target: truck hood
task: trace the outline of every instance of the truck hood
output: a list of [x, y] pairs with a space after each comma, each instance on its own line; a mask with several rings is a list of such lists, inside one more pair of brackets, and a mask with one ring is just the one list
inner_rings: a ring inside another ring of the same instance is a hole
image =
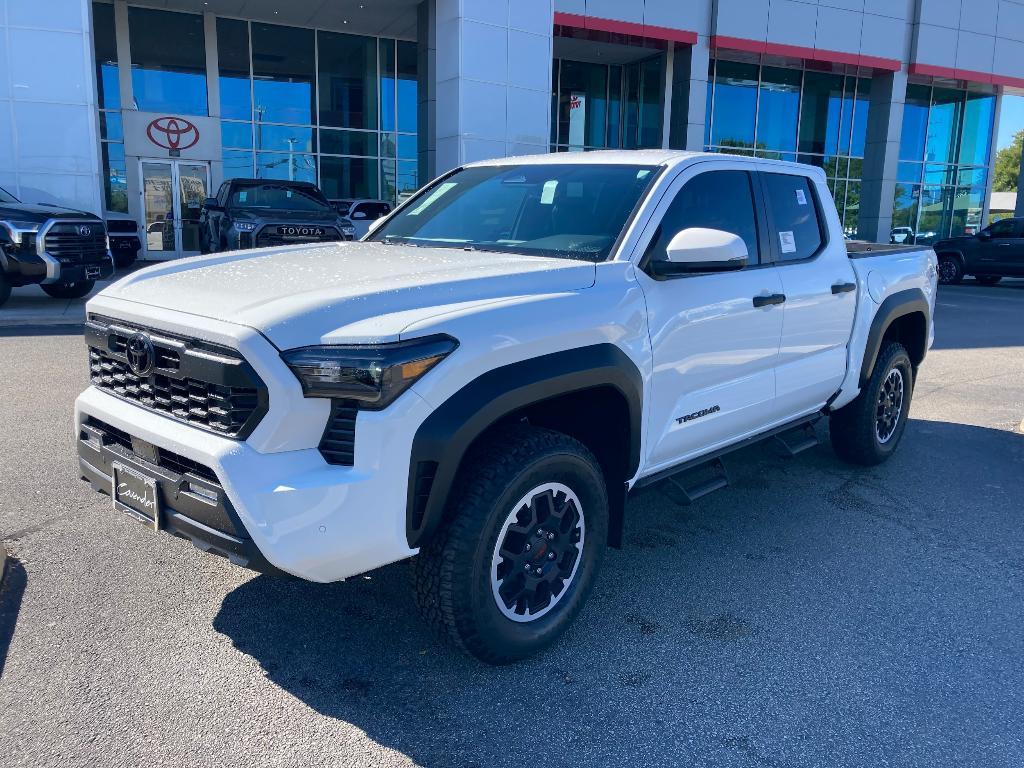
[[323, 212], [263, 208], [259, 209], [232, 209], [230, 213], [233, 219], [239, 221], [266, 221], [324, 225], [333, 226], [339, 224], [339, 215], [333, 209]]
[[57, 218], [87, 219], [99, 221], [98, 217], [92, 214], [58, 206], [17, 203], [0, 204], [0, 219], [17, 221], [22, 222], [43, 223], [50, 219]]
[[431, 248], [361, 242], [291, 246], [186, 259], [154, 266], [131, 274], [100, 293], [97, 304], [107, 297], [248, 326], [258, 330], [281, 349], [321, 343], [366, 343], [399, 339], [402, 330], [411, 324], [473, 302], [488, 302], [505, 298], [578, 290], [591, 286], [595, 279], [595, 265], [591, 262], [447, 248]]

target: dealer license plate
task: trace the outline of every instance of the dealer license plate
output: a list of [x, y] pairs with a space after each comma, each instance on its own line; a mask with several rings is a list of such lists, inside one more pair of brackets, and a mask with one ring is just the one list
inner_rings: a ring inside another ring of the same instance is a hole
[[131, 467], [115, 462], [113, 466], [112, 496], [115, 509], [129, 514], [157, 530], [160, 528], [160, 511], [156, 480]]

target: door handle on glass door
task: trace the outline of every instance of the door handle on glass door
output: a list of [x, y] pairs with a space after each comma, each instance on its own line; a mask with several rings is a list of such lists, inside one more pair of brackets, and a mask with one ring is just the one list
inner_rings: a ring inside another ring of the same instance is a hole
[[784, 303], [787, 297], [783, 294], [772, 294], [768, 295], [757, 296], [753, 297], [753, 307], [762, 307], [770, 305], [776, 305]]
[[838, 283], [831, 286], [831, 290], [832, 294], [839, 294], [853, 291], [857, 288], [855, 283]]

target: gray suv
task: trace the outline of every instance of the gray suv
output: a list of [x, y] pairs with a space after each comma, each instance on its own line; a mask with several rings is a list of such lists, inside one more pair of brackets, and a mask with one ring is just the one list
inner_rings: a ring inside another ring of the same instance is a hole
[[200, 216], [200, 246], [203, 253], [207, 253], [299, 243], [354, 240], [355, 231], [351, 221], [339, 215], [316, 185], [308, 182], [260, 179], [231, 179], [222, 184], [216, 196], [205, 201]]

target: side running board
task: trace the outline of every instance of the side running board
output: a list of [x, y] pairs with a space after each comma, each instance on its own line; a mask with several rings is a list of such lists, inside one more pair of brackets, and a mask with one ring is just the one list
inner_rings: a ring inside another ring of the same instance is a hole
[[728, 476], [723, 462], [720, 457], [715, 458], [704, 464], [680, 472], [666, 478], [662, 485], [663, 490], [669, 498], [677, 504], [688, 506], [700, 498], [728, 486]]
[[792, 457], [818, 445], [819, 441], [812, 423], [808, 423], [787, 432], [776, 434], [773, 439], [782, 449], [786, 456]]

